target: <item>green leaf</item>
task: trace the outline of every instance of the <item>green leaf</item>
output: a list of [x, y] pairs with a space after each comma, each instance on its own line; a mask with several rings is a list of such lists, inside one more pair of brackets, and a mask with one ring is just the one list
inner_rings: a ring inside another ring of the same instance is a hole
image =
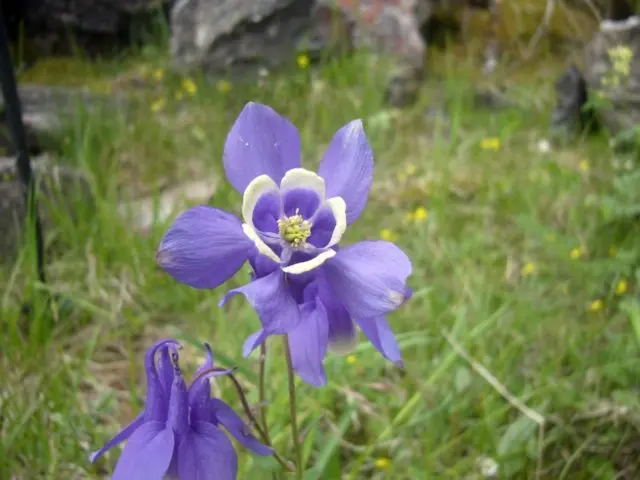
[[267, 472], [279, 472], [283, 471], [283, 467], [277, 462], [273, 456], [264, 456], [252, 455], [251, 458], [251, 470], [255, 470], [262, 473]]
[[303, 470], [306, 470], [315, 442], [316, 435], [319, 427], [322, 416], [318, 415], [311, 423], [308, 429], [308, 432], [306, 436], [302, 447], [303, 463]]
[[630, 322], [635, 334], [639, 347], [640, 345], [640, 303], [634, 299], [629, 301], [625, 301], [620, 304], [621, 310], [628, 315]]
[[500, 457], [503, 457], [521, 448], [525, 442], [535, 434], [538, 424], [527, 416], [522, 415], [508, 427], [502, 436], [497, 447], [497, 452]]
[[335, 466], [332, 462], [339, 445], [339, 439], [344, 436], [351, 424], [351, 420], [353, 411], [350, 409], [344, 411], [338, 423], [338, 430], [329, 436], [324, 446], [318, 456], [315, 466], [310, 470], [305, 473], [304, 480], [319, 480], [322, 478], [340, 478], [326, 474], [330, 468]]
[[461, 366], [456, 370], [455, 377], [455, 385], [456, 391], [460, 393], [466, 391], [470, 387], [472, 379], [471, 375], [468, 368]]

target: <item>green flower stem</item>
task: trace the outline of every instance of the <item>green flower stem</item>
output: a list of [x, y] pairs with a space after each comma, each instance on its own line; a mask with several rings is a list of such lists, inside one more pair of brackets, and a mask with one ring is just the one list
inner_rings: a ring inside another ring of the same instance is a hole
[[[260, 414], [262, 425], [262, 429], [265, 436], [264, 441], [270, 446], [272, 445], [267, 418], [267, 409], [265, 385], [266, 373], [266, 364], [267, 352], [266, 339], [260, 346], [259, 369], [259, 396]], [[279, 476], [276, 472], [272, 472], [272, 480], [278, 480]]]
[[266, 369], [266, 362], [267, 352], [266, 339], [260, 346], [259, 373], [259, 399], [262, 427], [268, 445], [271, 445], [270, 434], [267, 419], [267, 408], [265, 387]]
[[297, 420], [296, 398], [295, 385], [295, 379], [292, 362], [291, 353], [288, 340], [288, 335], [283, 335], [284, 347], [287, 364], [289, 389], [290, 420], [292, 436], [296, 459], [296, 476], [297, 480], [302, 480], [303, 476], [302, 451], [298, 429]]

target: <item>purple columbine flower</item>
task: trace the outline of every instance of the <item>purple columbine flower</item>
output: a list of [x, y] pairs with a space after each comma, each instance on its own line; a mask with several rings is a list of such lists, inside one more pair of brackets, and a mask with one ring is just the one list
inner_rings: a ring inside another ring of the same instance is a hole
[[[225, 375], [230, 371], [207, 372], [187, 388], [178, 364], [178, 353], [179, 343], [175, 340], [164, 340], [157, 343], [148, 350], [145, 359], [145, 367], [147, 379], [147, 394], [144, 411], [130, 424], [115, 436], [101, 449], [91, 454], [90, 461], [94, 462], [108, 450], [125, 440], [128, 441], [117, 463], [112, 480], [161, 480], [165, 478], [175, 478], [181, 480], [196, 480], [213, 476], [221, 480], [234, 480], [237, 475], [237, 456], [231, 442], [219, 428], [220, 424], [242, 445], [260, 455], [272, 455], [272, 449], [262, 444], [251, 434], [243, 421], [225, 402], [210, 395], [209, 377]], [[206, 344], [207, 358], [195, 375], [213, 367], [213, 358], [210, 346]]]
[[412, 270], [410, 259], [394, 244], [382, 241], [364, 241], [339, 249], [339, 243], [347, 227], [355, 221], [365, 207], [373, 178], [373, 155], [360, 120], [354, 120], [337, 131], [323, 158], [317, 174], [300, 167], [300, 139], [295, 126], [268, 106], [249, 102], [243, 109], [228, 135], [224, 149], [224, 166], [228, 180], [243, 195], [242, 212], [243, 221], [224, 211], [206, 206], [193, 207], [178, 217], [161, 242], [157, 255], [158, 264], [177, 280], [196, 288], [215, 288], [230, 278], [249, 260], [254, 270], [253, 280], [245, 286], [230, 291], [220, 304], [237, 294], [243, 294], [258, 313], [263, 328], [245, 340], [244, 351], [246, 356], [271, 334], [288, 334], [294, 367], [298, 375], [308, 383], [318, 386], [326, 383], [323, 361], [328, 349], [343, 351], [354, 344], [356, 324], [380, 352], [391, 361], [401, 365], [399, 348], [384, 316], [399, 307], [412, 293], [405, 283]]

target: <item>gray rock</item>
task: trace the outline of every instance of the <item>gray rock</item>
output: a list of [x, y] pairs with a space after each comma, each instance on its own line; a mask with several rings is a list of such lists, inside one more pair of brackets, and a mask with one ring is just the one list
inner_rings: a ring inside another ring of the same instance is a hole
[[392, 106], [401, 107], [414, 103], [424, 80], [426, 43], [422, 28], [434, 14], [439, 0], [363, 0], [359, 2], [342, 2], [352, 5], [351, 9], [342, 5], [341, 10], [353, 25], [353, 41], [356, 48], [364, 48], [379, 53], [392, 61], [385, 101]]
[[292, 62], [297, 52], [307, 52], [312, 59], [320, 58], [321, 54], [363, 48], [385, 56], [392, 62], [386, 95], [388, 103], [398, 106], [414, 103], [422, 83], [425, 71], [426, 30], [422, 28], [437, 12], [458, 10], [466, 6], [487, 8], [492, 0], [220, 0], [216, 2], [203, 0], [177, 0], [171, 12], [172, 39], [171, 48], [174, 66], [181, 71], [201, 69], [211, 75], [243, 75], [248, 71], [258, 72], [261, 68], [273, 69]]
[[640, 17], [632, 17], [623, 22], [603, 21], [600, 30], [588, 44], [584, 53], [584, 76], [590, 98], [593, 97], [597, 104], [598, 116], [604, 127], [613, 135], [635, 128], [640, 124]]
[[91, 52], [100, 42], [100, 49], [108, 48], [120, 43], [125, 44], [131, 40], [136, 28], [153, 21], [154, 17], [171, 6], [171, 0], [43, 0], [16, 0], [9, 13], [9, 32], [16, 34], [22, 24], [31, 43], [35, 42], [45, 49], [54, 49], [56, 44], [68, 43], [70, 32], [83, 41], [75, 44]]
[[256, 74], [258, 67], [275, 68], [294, 58], [296, 50], [310, 30], [311, 24], [311, 13], [314, 2], [310, 0], [223, 0], [216, 1], [196, 0], [177, 0], [171, 12], [171, 50], [174, 66], [181, 71], [201, 69], [208, 73], [244, 73], [248, 68]]
[[[68, 218], [75, 219], [77, 215], [77, 206], [82, 204], [84, 208], [91, 208], [94, 201], [91, 186], [86, 176], [77, 170], [70, 167], [55, 164], [49, 156], [44, 155], [33, 159], [32, 163], [38, 196], [39, 213], [45, 233], [56, 227], [56, 215], [64, 215]], [[0, 262], [5, 263], [14, 261], [22, 244], [24, 224], [27, 211], [27, 207], [24, 201], [22, 185], [19, 180], [15, 166], [15, 158], [9, 157], [0, 157], [0, 224], [3, 228], [0, 237]]]
[[391, 97], [401, 104], [412, 100], [422, 78], [425, 45], [420, 32], [420, 23], [431, 14], [432, 0], [360, 0], [356, 2], [336, 0], [222, 0], [215, 2], [200, 0], [177, 0], [171, 12], [172, 37], [171, 48], [174, 66], [179, 70], [203, 69], [210, 74], [243, 75], [249, 70], [255, 72], [262, 68], [273, 69], [292, 62], [297, 52], [308, 52], [312, 58], [318, 58], [323, 51], [333, 51], [337, 45], [347, 51], [353, 48], [367, 48], [387, 54], [396, 60], [390, 88]]
[[[36, 154], [46, 151], [55, 146], [64, 130], [65, 124], [76, 116], [80, 110], [95, 111], [113, 108], [121, 109], [127, 105], [125, 97], [117, 95], [97, 95], [82, 89], [63, 87], [54, 87], [38, 85], [25, 85], [18, 88], [30, 153]], [[7, 131], [3, 97], [0, 94], [0, 121], [2, 125], [0, 129], [0, 148], [4, 149], [6, 154], [13, 154], [13, 148], [11, 138]]]
[[568, 68], [559, 78], [555, 83], [556, 99], [556, 104], [552, 116], [552, 127], [556, 132], [571, 133], [579, 133], [587, 126], [584, 109], [587, 101], [587, 92], [586, 83], [583, 77], [582, 73], [576, 65], [572, 64]]
[[572, 7], [583, 11], [600, 19], [623, 20], [635, 14], [635, 10], [634, 0], [567, 0], [567, 4]]
[[443, 10], [454, 12], [466, 6], [487, 8], [492, 0], [220, 0], [216, 2], [203, 0], [177, 0], [171, 12], [172, 39], [171, 49], [174, 66], [181, 71], [201, 69], [211, 75], [244, 75], [248, 70], [256, 72], [262, 68], [273, 69], [292, 62], [297, 52], [308, 52], [313, 60], [323, 53], [364, 48], [385, 56], [392, 61], [386, 95], [388, 102], [396, 106], [413, 103], [422, 84], [425, 72], [426, 31], [422, 27], [435, 15]]

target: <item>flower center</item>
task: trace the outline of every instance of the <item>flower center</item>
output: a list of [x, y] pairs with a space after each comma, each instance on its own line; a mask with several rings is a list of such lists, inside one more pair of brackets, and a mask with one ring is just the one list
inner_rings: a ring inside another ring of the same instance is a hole
[[282, 239], [294, 247], [298, 247], [304, 244], [311, 234], [311, 223], [303, 218], [296, 209], [296, 214], [290, 217], [286, 217], [278, 220], [278, 224], [279, 234]]

